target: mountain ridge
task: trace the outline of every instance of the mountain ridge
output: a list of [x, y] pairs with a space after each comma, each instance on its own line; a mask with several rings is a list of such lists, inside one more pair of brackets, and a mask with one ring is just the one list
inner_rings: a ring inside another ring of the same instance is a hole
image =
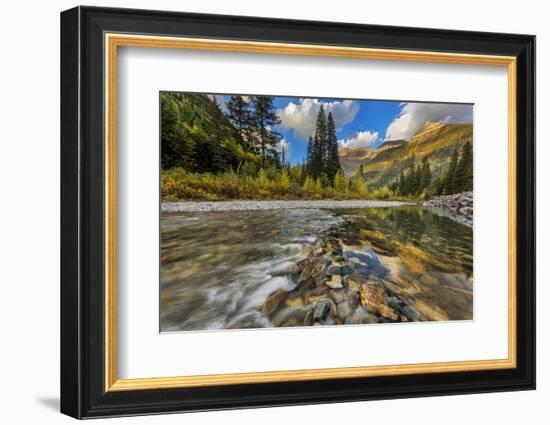
[[340, 150], [339, 157], [342, 168], [346, 174], [353, 174], [362, 164], [364, 177], [368, 184], [376, 186], [387, 184], [397, 179], [401, 171], [405, 171], [410, 165], [419, 163], [424, 157], [428, 158], [434, 176], [440, 175], [448, 162], [453, 150], [460, 147], [465, 143], [473, 140], [473, 125], [456, 123], [451, 124], [442, 122], [427, 122], [418, 132], [413, 135], [409, 141], [401, 140], [386, 141], [376, 149], [364, 148], [346, 148]]

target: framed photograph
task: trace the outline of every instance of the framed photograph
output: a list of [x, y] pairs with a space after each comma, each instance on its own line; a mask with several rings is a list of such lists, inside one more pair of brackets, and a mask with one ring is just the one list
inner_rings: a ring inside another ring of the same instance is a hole
[[80, 418], [535, 389], [535, 36], [103, 8], [79, 7], [61, 13], [61, 193], [62, 197], [61, 362], [61, 412]]

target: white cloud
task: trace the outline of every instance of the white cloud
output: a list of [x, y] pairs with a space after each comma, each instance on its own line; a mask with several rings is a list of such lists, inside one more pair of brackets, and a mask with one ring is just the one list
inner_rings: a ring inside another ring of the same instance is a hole
[[473, 123], [473, 109], [472, 105], [447, 104], [431, 103], [404, 103], [399, 114], [389, 126], [386, 131], [386, 140], [396, 140], [401, 139], [408, 140], [425, 125], [427, 121], [439, 122], [443, 121], [453, 123]]
[[282, 153], [283, 148], [284, 148], [285, 154], [285, 162], [289, 162], [290, 158], [291, 146], [290, 142], [286, 142], [285, 138], [283, 138], [277, 143], [276, 148], [277, 152]]
[[345, 139], [338, 140], [339, 146], [341, 148], [358, 148], [371, 147], [379, 138], [379, 132], [364, 131], [360, 131], [356, 133]]
[[332, 113], [335, 124], [337, 130], [341, 129], [345, 124], [352, 122], [359, 110], [359, 103], [351, 100], [347, 100], [330, 102], [322, 102], [317, 99], [306, 98], [308, 99], [300, 99], [299, 103], [290, 102], [285, 108], [278, 111], [279, 116], [281, 120], [281, 126], [294, 130], [294, 136], [302, 139], [306, 139], [314, 133], [315, 123], [319, 109], [323, 104], [326, 114]]

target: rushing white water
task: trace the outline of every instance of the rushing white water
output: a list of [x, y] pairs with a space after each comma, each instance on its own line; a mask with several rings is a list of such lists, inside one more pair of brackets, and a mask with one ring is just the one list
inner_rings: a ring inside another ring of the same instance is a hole
[[270, 211], [211, 212], [193, 216], [188, 214], [162, 215], [161, 331], [262, 327], [269, 326], [260, 311], [260, 307], [271, 293], [280, 288], [290, 290], [296, 284], [290, 273], [300, 257], [300, 249], [303, 244], [313, 242], [317, 233], [324, 228], [342, 221], [342, 218], [326, 210], [304, 209], [287, 209], [274, 212]]

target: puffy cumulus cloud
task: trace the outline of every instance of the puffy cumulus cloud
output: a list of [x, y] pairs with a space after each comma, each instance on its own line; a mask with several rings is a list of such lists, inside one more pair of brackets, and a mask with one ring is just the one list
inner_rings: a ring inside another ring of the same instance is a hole
[[290, 158], [291, 146], [290, 142], [289, 142], [285, 140], [287, 139], [283, 138], [277, 143], [276, 147], [277, 152], [282, 153], [284, 147], [285, 157], [285, 162], [288, 162]]
[[335, 124], [337, 130], [341, 129], [345, 124], [352, 122], [359, 110], [359, 103], [355, 101], [349, 100], [329, 102], [322, 102], [317, 99], [306, 98], [308, 99], [300, 99], [299, 103], [290, 102], [285, 108], [278, 111], [278, 114], [281, 120], [281, 125], [285, 128], [292, 129], [295, 137], [302, 139], [306, 139], [314, 133], [316, 118], [321, 105], [323, 105], [326, 113], [332, 113]]
[[358, 148], [371, 147], [379, 138], [379, 132], [364, 131], [360, 131], [353, 134], [349, 137], [345, 139], [338, 140], [339, 146], [341, 148]]
[[453, 104], [425, 103], [403, 103], [402, 108], [398, 116], [391, 122], [386, 131], [386, 140], [396, 140], [401, 139], [408, 140], [425, 125], [427, 121], [438, 122], [461, 123], [473, 123], [473, 105]]

